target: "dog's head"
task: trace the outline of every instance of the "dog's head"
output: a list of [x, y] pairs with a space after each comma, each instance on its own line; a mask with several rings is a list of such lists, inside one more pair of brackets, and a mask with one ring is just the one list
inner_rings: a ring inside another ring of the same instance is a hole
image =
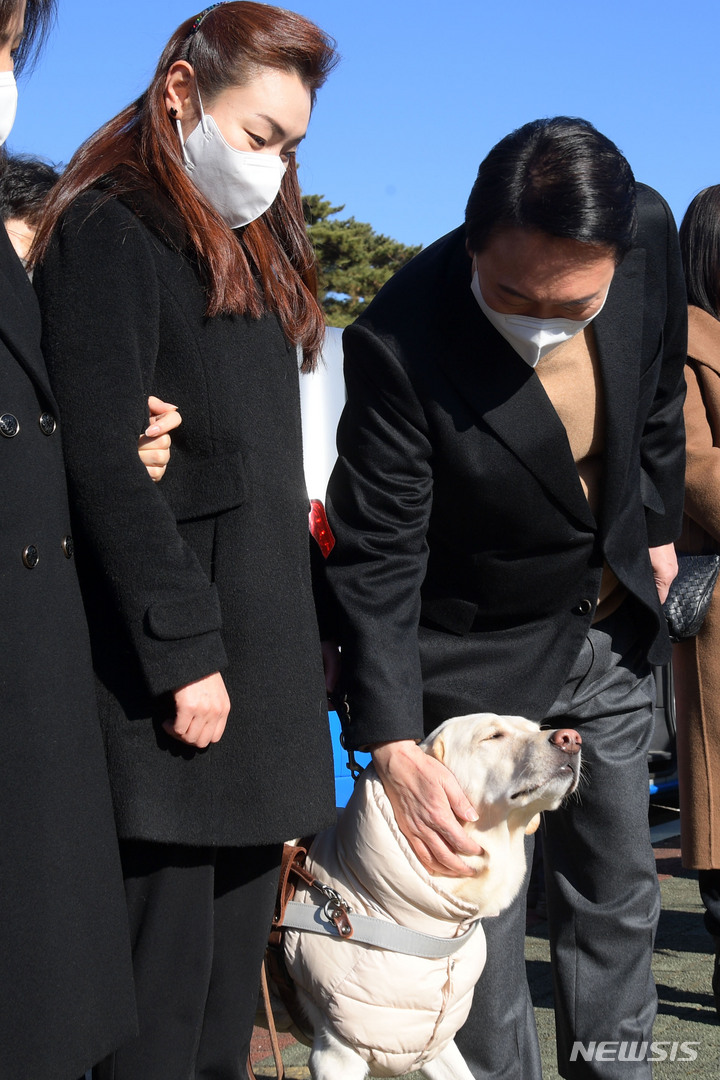
[[[573, 730], [542, 730], [538, 724], [521, 717], [482, 713], [452, 718], [435, 730], [422, 744], [425, 751], [444, 763], [457, 779], [479, 816], [478, 822], [469, 828], [488, 856], [478, 861], [477, 872], [487, 871], [494, 851], [505, 850], [508, 839], [520, 849], [522, 834], [533, 832], [538, 826], [540, 812], [557, 808], [563, 799], [577, 788], [581, 766], [580, 736]], [[524, 873], [524, 856], [517, 875], [505, 873], [507, 887], [500, 890], [506, 894], [514, 876], [519, 876], [513, 891], [519, 889]], [[457, 891], [468, 891], [462, 879], [457, 879]]]
[[489, 828], [510, 815], [525, 819], [528, 825], [540, 811], [555, 809], [566, 795], [575, 790], [579, 779], [581, 758], [579, 734], [569, 730], [541, 730], [539, 725], [525, 718], [484, 713], [452, 718], [441, 725], [422, 743], [425, 751], [440, 760], [452, 771], [479, 815], [481, 828], [485, 822]]

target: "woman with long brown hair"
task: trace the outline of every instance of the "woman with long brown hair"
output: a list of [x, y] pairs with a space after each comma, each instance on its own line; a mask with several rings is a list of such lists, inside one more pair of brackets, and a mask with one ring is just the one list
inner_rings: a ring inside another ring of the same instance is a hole
[[[301, 457], [297, 346], [311, 369], [322, 339], [323, 317], [314, 295], [315, 265], [304, 227], [295, 161], [316, 94], [335, 60], [331, 42], [319, 29], [299, 15], [252, 1], [215, 4], [180, 26], [164, 50], [150, 88], [91, 138], [68, 165], [35, 248], [35, 279], [43, 311], [48, 367], [65, 421], [67, 465], [77, 523], [76, 538], [89, 621], [133, 942], [141, 1035], [95, 1072], [119, 1080], [244, 1077], [262, 957], [273, 905], [282, 841], [329, 825], [334, 815], [333, 778], [321, 657], [310, 582], [307, 504]], [[148, 390], [177, 403], [184, 417], [163, 485], [146, 484], [130, 451], [139, 413]], [[101, 409], [113, 415], [112, 429], [90, 462], [84, 416]]]

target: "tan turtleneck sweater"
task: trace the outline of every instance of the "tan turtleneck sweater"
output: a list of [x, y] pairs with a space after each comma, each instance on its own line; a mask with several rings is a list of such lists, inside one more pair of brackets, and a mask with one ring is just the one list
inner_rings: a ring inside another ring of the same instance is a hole
[[[550, 352], [539, 361], [535, 370], [565, 429], [584, 493], [596, 519], [601, 505], [603, 476], [603, 459], [605, 448], [605, 410], [604, 395], [593, 328], [591, 323], [583, 331]], [[594, 622], [606, 617], [618, 608], [627, 592], [605, 563]]]

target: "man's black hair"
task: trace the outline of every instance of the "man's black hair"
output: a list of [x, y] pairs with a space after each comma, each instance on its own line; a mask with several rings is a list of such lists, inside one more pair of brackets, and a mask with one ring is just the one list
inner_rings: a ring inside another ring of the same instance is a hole
[[0, 219], [4, 222], [10, 219], [21, 219], [34, 228], [39, 225], [47, 195], [60, 177], [52, 165], [30, 156], [20, 155], [8, 155], [0, 164]]
[[720, 320], [720, 185], [714, 185], [703, 190], [692, 200], [684, 216], [679, 230], [680, 244], [689, 303], [702, 309]]
[[612, 249], [618, 262], [633, 245], [636, 229], [636, 198], [634, 177], [628, 162], [615, 145], [584, 119], [561, 117], [533, 121], [509, 134], [494, 147], [481, 164], [466, 209], [466, 235], [470, 251], [481, 252], [495, 232], [514, 227], [540, 231], [555, 236]]

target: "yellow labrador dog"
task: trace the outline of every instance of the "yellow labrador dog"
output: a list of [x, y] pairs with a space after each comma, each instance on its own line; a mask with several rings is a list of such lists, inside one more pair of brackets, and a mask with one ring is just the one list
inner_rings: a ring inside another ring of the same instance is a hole
[[299, 928], [285, 932], [285, 961], [315, 1035], [309, 1063], [313, 1080], [363, 1080], [367, 1076], [396, 1076], [419, 1069], [428, 1080], [473, 1080], [453, 1038], [466, 1018], [486, 954], [481, 918], [498, 914], [515, 899], [526, 873], [524, 835], [537, 829], [540, 811], [555, 809], [577, 786], [580, 772], [580, 736], [573, 730], [548, 731], [521, 717], [475, 714], [448, 720], [422, 743], [425, 752], [438, 758], [454, 773], [479, 815], [479, 821], [465, 826], [484, 852], [467, 860], [476, 872], [469, 878], [434, 876], [421, 865], [398, 827], [389, 801], [372, 766], [363, 774], [337, 826], [316, 836], [310, 848], [305, 866], [327, 889], [322, 897], [314, 885], [298, 889], [288, 923]]

